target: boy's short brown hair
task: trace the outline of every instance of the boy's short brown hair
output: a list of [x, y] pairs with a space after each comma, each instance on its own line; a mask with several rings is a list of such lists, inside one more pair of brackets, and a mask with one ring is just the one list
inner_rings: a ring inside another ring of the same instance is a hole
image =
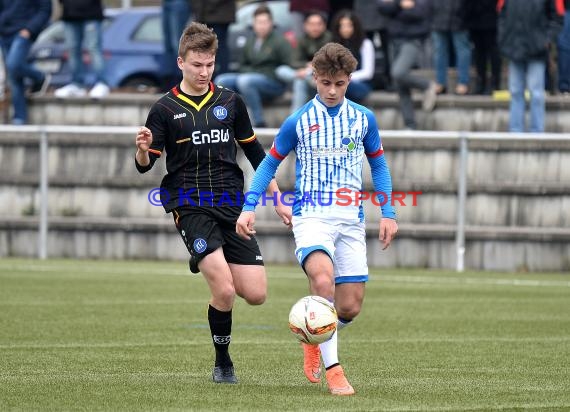
[[203, 53], [208, 53], [214, 55], [217, 53], [218, 45], [218, 40], [215, 32], [204, 24], [196, 22], [192, 22], [187, 26], [183, 32], [179, 42], [179, 46], [178, 55], [184, 59], [188, 51], [191, 51]]
[[265, 14], [273, 21], [273, 16], [271, 10], [267, 5], [263, 4], [262, 4], [255, 9], [253, 16], [254, 18], [260, 15]]
[[318, 75], [329, 75], [333, 77], [341, 72], [349, 76], [354, 72], [358, 64], [357, 60], [350, 51], [350, 50], [338, 43], [331, 42], [324, 45], [313, 55], [312, 65], [314, 72]]

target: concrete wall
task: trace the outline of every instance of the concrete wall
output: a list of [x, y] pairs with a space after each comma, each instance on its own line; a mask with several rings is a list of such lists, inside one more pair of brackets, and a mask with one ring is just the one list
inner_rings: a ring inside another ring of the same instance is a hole
[[[50, 95], [33, 99], [30, 105], [30, 120], [35, 124], [97, 125], [136, 125], [144, 124], [148, 110], [157, 97], [156, 95], [131, 94], [113, 94], [101, 102], [95, 102], [88, 99], [56, 100]], [[430, 113], [421, 112], [421, 95], [417, 94], [414, 98], [418, 128], [425, 130], [508, 131], [509, 102], [496, 100], [489, 96], [466, 96], [443, 95], [438, 98], [436, 110]], [[371, 94], [364, 104], [375, 112], [381, 129], [396, 130], [403, 128], [397, 97], [394, 93], [377, 92]], [[570, 118], [567, 114], [570, 109], [570, 98], [558, 95], [546, 97], [546, 131], [556, 133], [561, 132], [570, 133]], [[269, 127], [278, 127], [290, 112], [290, 94], [265, 106], [266, 121]]]
[[[48, 248], [48, 256], [147, 259], [186, 259], [187, 255], [169, 216], [159, 207], [151, 205], [147, 198], [149, 189], [158, 186], [164, 171], [164, 162], [159, 162], [154, 170], [143, 176], [136, 172], [133, 161], [133, 136], [85, 135], [81, 136], [51, 135], [49, 139], [49, 204], [50, 226]], [[466, 268], [514, 270], [570, 270], [570, 142], [512, 141], [494, 140], [471, 143], [468, 164], [468, 194], [466, 214]], [[401, 231], [390, 250], [380, 253], [377, 238], [379, 211], [371, 202], [365, 203], [368, 226], [370, 264], [374, 266], [403, 266], [445, 268], [455, 268], [455, 228], [457, 209], [456, 195], [458, 159], [456, 142], [444, 140], [423, 140], [402, 137], [384, 139], [386, 154], [393, 175], [394, 191], [421, 191], [416, 206], [411, 205], [411, 198], [405, 199], [406, 205], [397, 206]], [[0, 134], [0, 256], [37, 256], [37, 237], [39, 198], [38, 187], [39, 163], [38, 140], [35, 136], [10, 135]], [[260, 207], [257, 227], [266, 262], [293, 262], [293, 238], [277, 221], [272, 207]], [[294, 181], [294, 158], [287, 158], [277, 176], [283, 190], [291, 189]], [[274, 136], [260, 134], [260, 139], [268, 148]], [[252, 173], [251, 167], [241, 158], [248, 182]], [[364, 170], [366, 187], [372, 191], [368, 170]]]

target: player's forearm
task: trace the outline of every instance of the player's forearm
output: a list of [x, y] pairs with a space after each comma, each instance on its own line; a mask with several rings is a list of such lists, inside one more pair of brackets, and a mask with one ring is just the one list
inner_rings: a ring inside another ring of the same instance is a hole
[[[273, 190], [278, 189], [273, 177], [280, 162], [268, 154], [257, 169], [244, 202], [243, 211], [254, 211], [260, 196], [269, 187], [273, 187]], [[273, 181], [274, 186], [269, 186], [271, 181]]]
[[276, 194], [279, 196], [281, 192], [280, 191], [279, 187], [275, 178], [273, 178], [270, 182], [268, 186], [268, 191], [272, 196], [272, 194]]
[[137, 162], [140, 166], [148, 166], [150, 163], [149, 151], [143, 151], [139, 149], [138, 149], [136, 153], [135, 158]]
[[371, 168], [372, 179], [375, 191], [379, 192], [379, 196], [386, 196], [386, 199], [379, 198], [383, 217], [388, 218], [396, 219], [396, 214], [395, 209], [392, 203], [392, 184], [390, 172], [387, 164], [383, 155], [376, 158], [369, 159], [369, 161]]

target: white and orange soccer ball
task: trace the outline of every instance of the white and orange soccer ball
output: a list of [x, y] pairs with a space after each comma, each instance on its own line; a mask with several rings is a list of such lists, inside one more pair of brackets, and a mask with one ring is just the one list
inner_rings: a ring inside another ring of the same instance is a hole
[[289, 328], [296, 338], [302, 342], [310, 344], [320, 344], [330, 339], [336, 330], [338, 318], [334, 305], [327, 300], [319, 296], [306, 296], [297, 301], [292, 307], [289, 314]]

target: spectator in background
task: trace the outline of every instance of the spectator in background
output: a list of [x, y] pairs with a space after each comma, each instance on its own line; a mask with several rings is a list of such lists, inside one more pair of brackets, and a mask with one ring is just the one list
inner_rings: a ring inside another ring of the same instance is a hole
[[261, 5], [254, 11], [253, 26], [254, 35], [247, 39], [246, 43], [240, 54], [240, 64], [239, 73], [226, 73], [216, 77], [215, 83], [240, 93], [249, 109], [253, 119], [254, 127], [266, 127], [266, 123], [264, 118], [262, 102], [276, 98], [282, 95], [286, 89], [286, 84], [276, 77], [276, 68], [282, 65], [291, 65], [291, 45], [278, 33], [274, 29], [274, 24], [271, 10], [265, 5]]
[[449, 45], [451, 40], [455, 54], [458, 81], [454, 92], [459, 95], [466, 95], [469, 90], [469, 73], [471, 62], [471, 46], [469, 38], [469, 34], [465, 27], [464, 18], [464, 4], [466, 0], [432, 0], [432, 35], [434, 50], [434, 65], [436, 72], [437, 89], [438, 93], [444, 93], [447, 89], [447, 79], [448, 69], [450, 65], [450, 54]]
[[163, 64], [167, 68], [166, 75], [162, 80], [162, 86], [163, 90], [168, 90], [176, 84], [182, 79], [180, 72], [176, 64], [176, 58], [178, 55], [179, 41], [182, 33], [191, 17], [191, 9], [190, 0], [162, 0], [162, 26], [164, 47]]
[[389, 89], [390, 87], [390, 67], [388, 46], [389, 42], [386, 22], [386, 18], [379, 11], [376, 2], [368, 0], [354, 0], [354, 11], [362, 23], [362, 27], [367, 37], [371, 40], [376, 48], [380, 47], [382, 51], [384, 59], [383, 60], [384, 64], [382, 68], [383, 82], [382, 87]]
[[302, 38], [304, 34], [304, 28], [305, 18], [309, 12], [320, 11], [328, 19], [330, 7], [329, 0], [290, 0], [289, 9], [291, 14], [292, 28], [297, 40]]
[[330, 22], [331, 26], [329, 28], [332, 32], [332, 23], [335, 16], [342, 10], [354, 10], [354, 0], [329, 0], [330, 9], [329, 10]]
[[229, 71], [230, 53], [228, 43], [228, 31], [229, 25], [235, 21], [236, 9], [236, 2], [233, 0], [192, 0], [192, 5], [196, 21], [206, 24], [214, 30], [218, 38], [219, 46], [216, 61], [216, 66], [215, 75], [220, 75]]
[[564, 0], [563, 4], [558, 3], [557, 5], [559, 13], [564, 12], [564, 23], [563, 28], [558, 38], [558, 73], [559, 91], [567, 96], [570, 95], [570, 0]]
[[297, 46], [293, 51], [293, 57], [292, 66], [284, 65], [278, 67], [276, 71], [277, 77], [281, 80], [287, 83], [292, 83], [293, 87], [293, 93], [291, 111], [293, 112], [305, 104], [309, 99], [309, 93], [314, 88], [312, 85], [312, 67], [311, 62], [314, 54], [323, 46], [327, 43], [332, 41], [332, 35], [327, 29], [327, 20], [324, 14], [319, 11], [308, 12], [305, 18], [304, 25], [304, 32], [303, 36], [299, 38]]
[[358, 62], [356, 70], [352, 72], [351, 79], [346, 92], [346, 98], [360, 104], [369, 94], [372, 90], [372, 82], [375, 70], [375, 53], [374, 46], [371, 40], [367, 38], [362, 28], [360, 20], [353, 11], [346, 9], [338, 12], [333, 19], [331, 25], [331, 29], [333, 36], [333, 41], [338, 43], [349, 49]]
[[86, 76], [86, 71], [83, 60], [83, 47], [88, 50], [91, 60], [91, 64], [95, 77], [95, 81], [89, 93], [89, 98], [100, 99], [108, 95], [110, 91], [105, 81], [104, 74], [104, 63], [102, 47], [102, 32], [103, 6], [101, 0], [60, 0], [62, 7], [62, 18], [64, 25], [66, 46], [69, 52], [69, 61], [72, 74], [72, 83], [55, 90], [55, 96], [59, 98], [80, 97], [87, 95], [86, 87], [89, 80]]
[[[465, 27], [469, 30], [469, 34], [474, 46], [474, 57], [477, 76], [476, 88], [474, 92], [477, 94], [491, 94], [492, 91], [501, 89], [501, 58], [497, 43], [497, 17], [496, 0], [478, 0], [464, 2]], [[491, 70], [490, 82], [487, 75], [488, 66]]]
[[5, 75], [5, 67], [4, 62], [3, 55], [0, 51], [0, 101], [4, 101], [5, 91], [5, 84], [6, 80]]
[[407, 129], [416, 129], [417, 127], [411, 93], [412, 89], [419, 89], [425, 92], [422, 106], [425, 111], [432, 111], [436, 102], [436, 84], [423, 77], [414, 75], [410, 72], [418, 63], [422, 54], [424, 43], [430, 32], [430, 0], [377, 0], [380, 12], [388, 17], [388, 28], [391, 44], [391, 77], [398, 92], [404, 124]]
[[552, 43], [556, 41], [561, 21], [557, 14], [554, 0], [499, 0], [498, 5], [499, 14], [498, 31], [498, 42], [501, 53], [509, 60], [509, 90], [511, 95], [509, 131], [514, 132], [525, 132], [525, 88], [528, 87], [530, 94], [530, 132], [544, 132], [545, 104], [545, 75], [547, 51]]
[[30, 79], [32, 83], [32, 92], [44, 93], [49, 85], [50, 76], [36, 69], [27, 62], [28, 53], [33, 43], [41, 31], [48, 23], [51, 16], [52, 5], [51, 0], [0, 0], [0, 41], [10, 89], [13, 109], [12, 123], [18, 125], [27, 123], [26, 79]]

